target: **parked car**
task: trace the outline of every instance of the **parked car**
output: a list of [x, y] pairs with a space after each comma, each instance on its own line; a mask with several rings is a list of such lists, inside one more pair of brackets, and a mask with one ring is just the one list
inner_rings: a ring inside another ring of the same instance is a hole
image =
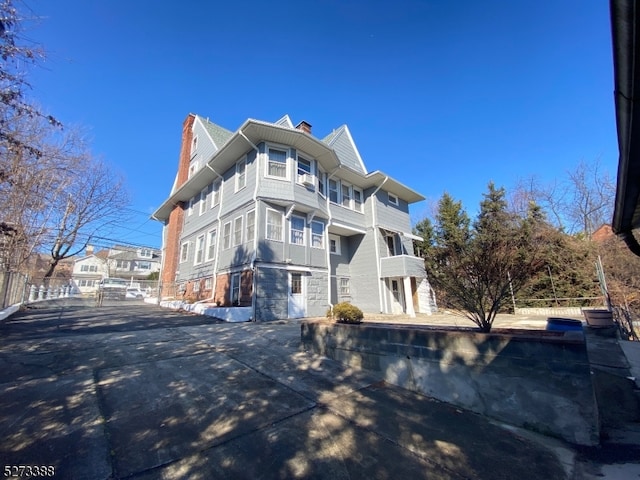
[[129, 299], [143, 299], [146, 295], [144, 292], [137, 287], [128, 287], [126, 290], [126, 298]]

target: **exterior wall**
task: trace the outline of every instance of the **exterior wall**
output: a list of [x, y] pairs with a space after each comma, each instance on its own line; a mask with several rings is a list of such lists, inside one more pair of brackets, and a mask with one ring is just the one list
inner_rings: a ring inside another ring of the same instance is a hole
[[399, 232], [411, 232], [411, 225], [407, 201], [399, 199], [399, 206], [391, 204], [388, 200], [388, 196], [387, 192], [381, 189], [375, 196], [376, 208], [377, 223], [380, 227]]
[[[213, 301], [220, 306], [229, 307], [233, 306], [231, 300], [231, 273], [217, 275], [216, 290]], [[241, 272], [239, 298], [239, 305], [235, 306], [251, 306], [252, 302], [252, 295], [253, 273], [251, 270], [246, 270]]]
[[307, 311], [307, 317], [323, 317], [325, 316], [329, 306], [329, 302], [327, 288], [327, 271], [312, 271], [306, 278], [307, 283], [306, 287]]
[[366, 235], [360, 235], [349, 237], [349, 244], [353, 252], [350, 263], [351, 277], [351, 281], [352, 303], [357, 306], [365, 313], [380, 313], [381, 309], [380, 304], [379, 279], [376, 262], [374, 235], [379, 230], [370, 228]]

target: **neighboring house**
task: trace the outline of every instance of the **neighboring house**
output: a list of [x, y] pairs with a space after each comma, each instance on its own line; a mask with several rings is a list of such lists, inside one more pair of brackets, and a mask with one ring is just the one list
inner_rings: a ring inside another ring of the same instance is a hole
[[79, 291], [84, 294], [94, 293], [97, 289], [98, 284], [101, 279], [108, 276], [108, 272], [106, 259], [107, 253], [105, 250], [93, 254], [93, 249], [87, 248], [87, 255], [81, 258], [77, 258], [74, 263], [72, 278], [73, 282]]
[[347, 301], [370, 313], [431, 312], [435, 305], [433, 293], [427, 280], [423, 260], [414, 254], [409, 213], [409, 204], [423, 200], [423, 196], [379, 171], [367, 171], [346, 125], [335, 130], [322, 140], [311, 135], [311, 125], [303, 121], [295, 128], [287, 115], [275, 123], [248, 119], [235, 133], [225, 129], [200, 116], [189, 114], [183, 124], [182, 143], [177, 175], [170, 195], [152, 216], [164, 223], [163, 242], [164, 265], [161, 274], [165, 296], [170, 293], [168, 286], [173, 283], [184, 297], [225, 305], [251, 306], [256, 320], [324, 316], [331, 304]]
[[128, 280], [146, 280], [151, 273], [160, 272], [161, 259], [159, 250], [146, 247], [142, 247], [135, 249], [131, 247], [121, 246], [115, 246], [109, 250], [108, 263], [109, 276], [124, 278]]
[[106, 277], [114, 277], [123, 278], [129, 281], [141, 281], [147, 279], [150, 274], [160, 270], [160, 252], [156, 249], [145, 247], [137, 247], [115, 246], [108, 250], [102, 250], [94, 254], [92, 246], [87, 246], [87, 256], [76, 259], [73, 269], [73, 280], [81, 293], [92, 293], [96, 291], [100, 280]]

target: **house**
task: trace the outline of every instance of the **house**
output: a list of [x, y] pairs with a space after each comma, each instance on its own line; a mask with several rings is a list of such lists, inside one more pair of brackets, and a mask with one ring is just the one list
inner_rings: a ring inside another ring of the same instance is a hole
[[102, 278], [109, 277], [123, 278], [139, 286], [148, 287], [152, 284], [155, 289], [155, 282], [150, 282], [145, 281], [151, 273], [159, 272], [161, 259], [159, 250], [148, 247], [142, 247], [120, 246], [116, 245], [108, 250], [101, 250], [95, 254], [92, 246], [87, 247], [86, 256], [76, 259], [74, 263], [72, 278], [75, 285], [81, 293], [92, 293], [96, 291], [99, 282]]
[[253, 320], [324, 316], [331, 305], [344, 301], [357, 305], [366, 313], [430, 313], [435, 307], [434, 296], [427, 279], [423, 260], [415, 255], [408, 205], [423, 200], [423, 196], [380, 171], [368, 172], [346, 124], [320, 139], [312, 135], [310, 123], [302, 121], [295, 128], [288, 115], [273, 123], [248, 118], [234, 133], [198, 115], [189, 114], [184, 121], [178, 170], [170, 195], [151, 217], [163, 223], [163, 296], [171, 295], [173, 285], [178, 296], [219, 305], [251, 307]]
[[108, 265], [108, 272], [110, 277], [115, 277], [124, 278], [128, 280], [144, 280], [148, 278], [151, 273], [160, 272], [161, 258], [159, 250], [146, 247], [136, 247], [120, 246], [116, 245], [109, 250], [107, 261]]
[[86, 251], [87, 255], [83, 257], [75, 259], [72, 274], [72, 281], [76, 288], [83, 294], [87, 294], [94, 293], [97, 289], [99, 281], [103, 278], [108, 276], [108, 272], [106, 259], [108, 254], [107, 250], [102, 250], [94, 254], [93, 248], [89, 246]]

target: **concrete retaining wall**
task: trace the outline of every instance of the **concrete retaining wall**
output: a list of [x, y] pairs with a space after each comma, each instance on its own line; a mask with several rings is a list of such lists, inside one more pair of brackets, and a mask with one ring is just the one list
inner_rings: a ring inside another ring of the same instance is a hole
[[532, 308], [516, 308], [514, 312], [518, 315], [535, 315], [551, 317], [561, 317], [565, 316], [582, 318], [582, 307], [544, 307], [536, 308], [530, 307]]
[[485, 334], [479, 332], [428, 328], [333, 324], [321, 321], [308, 321], [301, 324], [301, 337], [304, 347], [351, 366], [381, 372], [387, 382], [473, 411], [505, 422], [564, 439], [574, 444], [595, 445], [599, 443], [599, 426], [598, 413], [584, 338], [581, 332], [513, 331]]

